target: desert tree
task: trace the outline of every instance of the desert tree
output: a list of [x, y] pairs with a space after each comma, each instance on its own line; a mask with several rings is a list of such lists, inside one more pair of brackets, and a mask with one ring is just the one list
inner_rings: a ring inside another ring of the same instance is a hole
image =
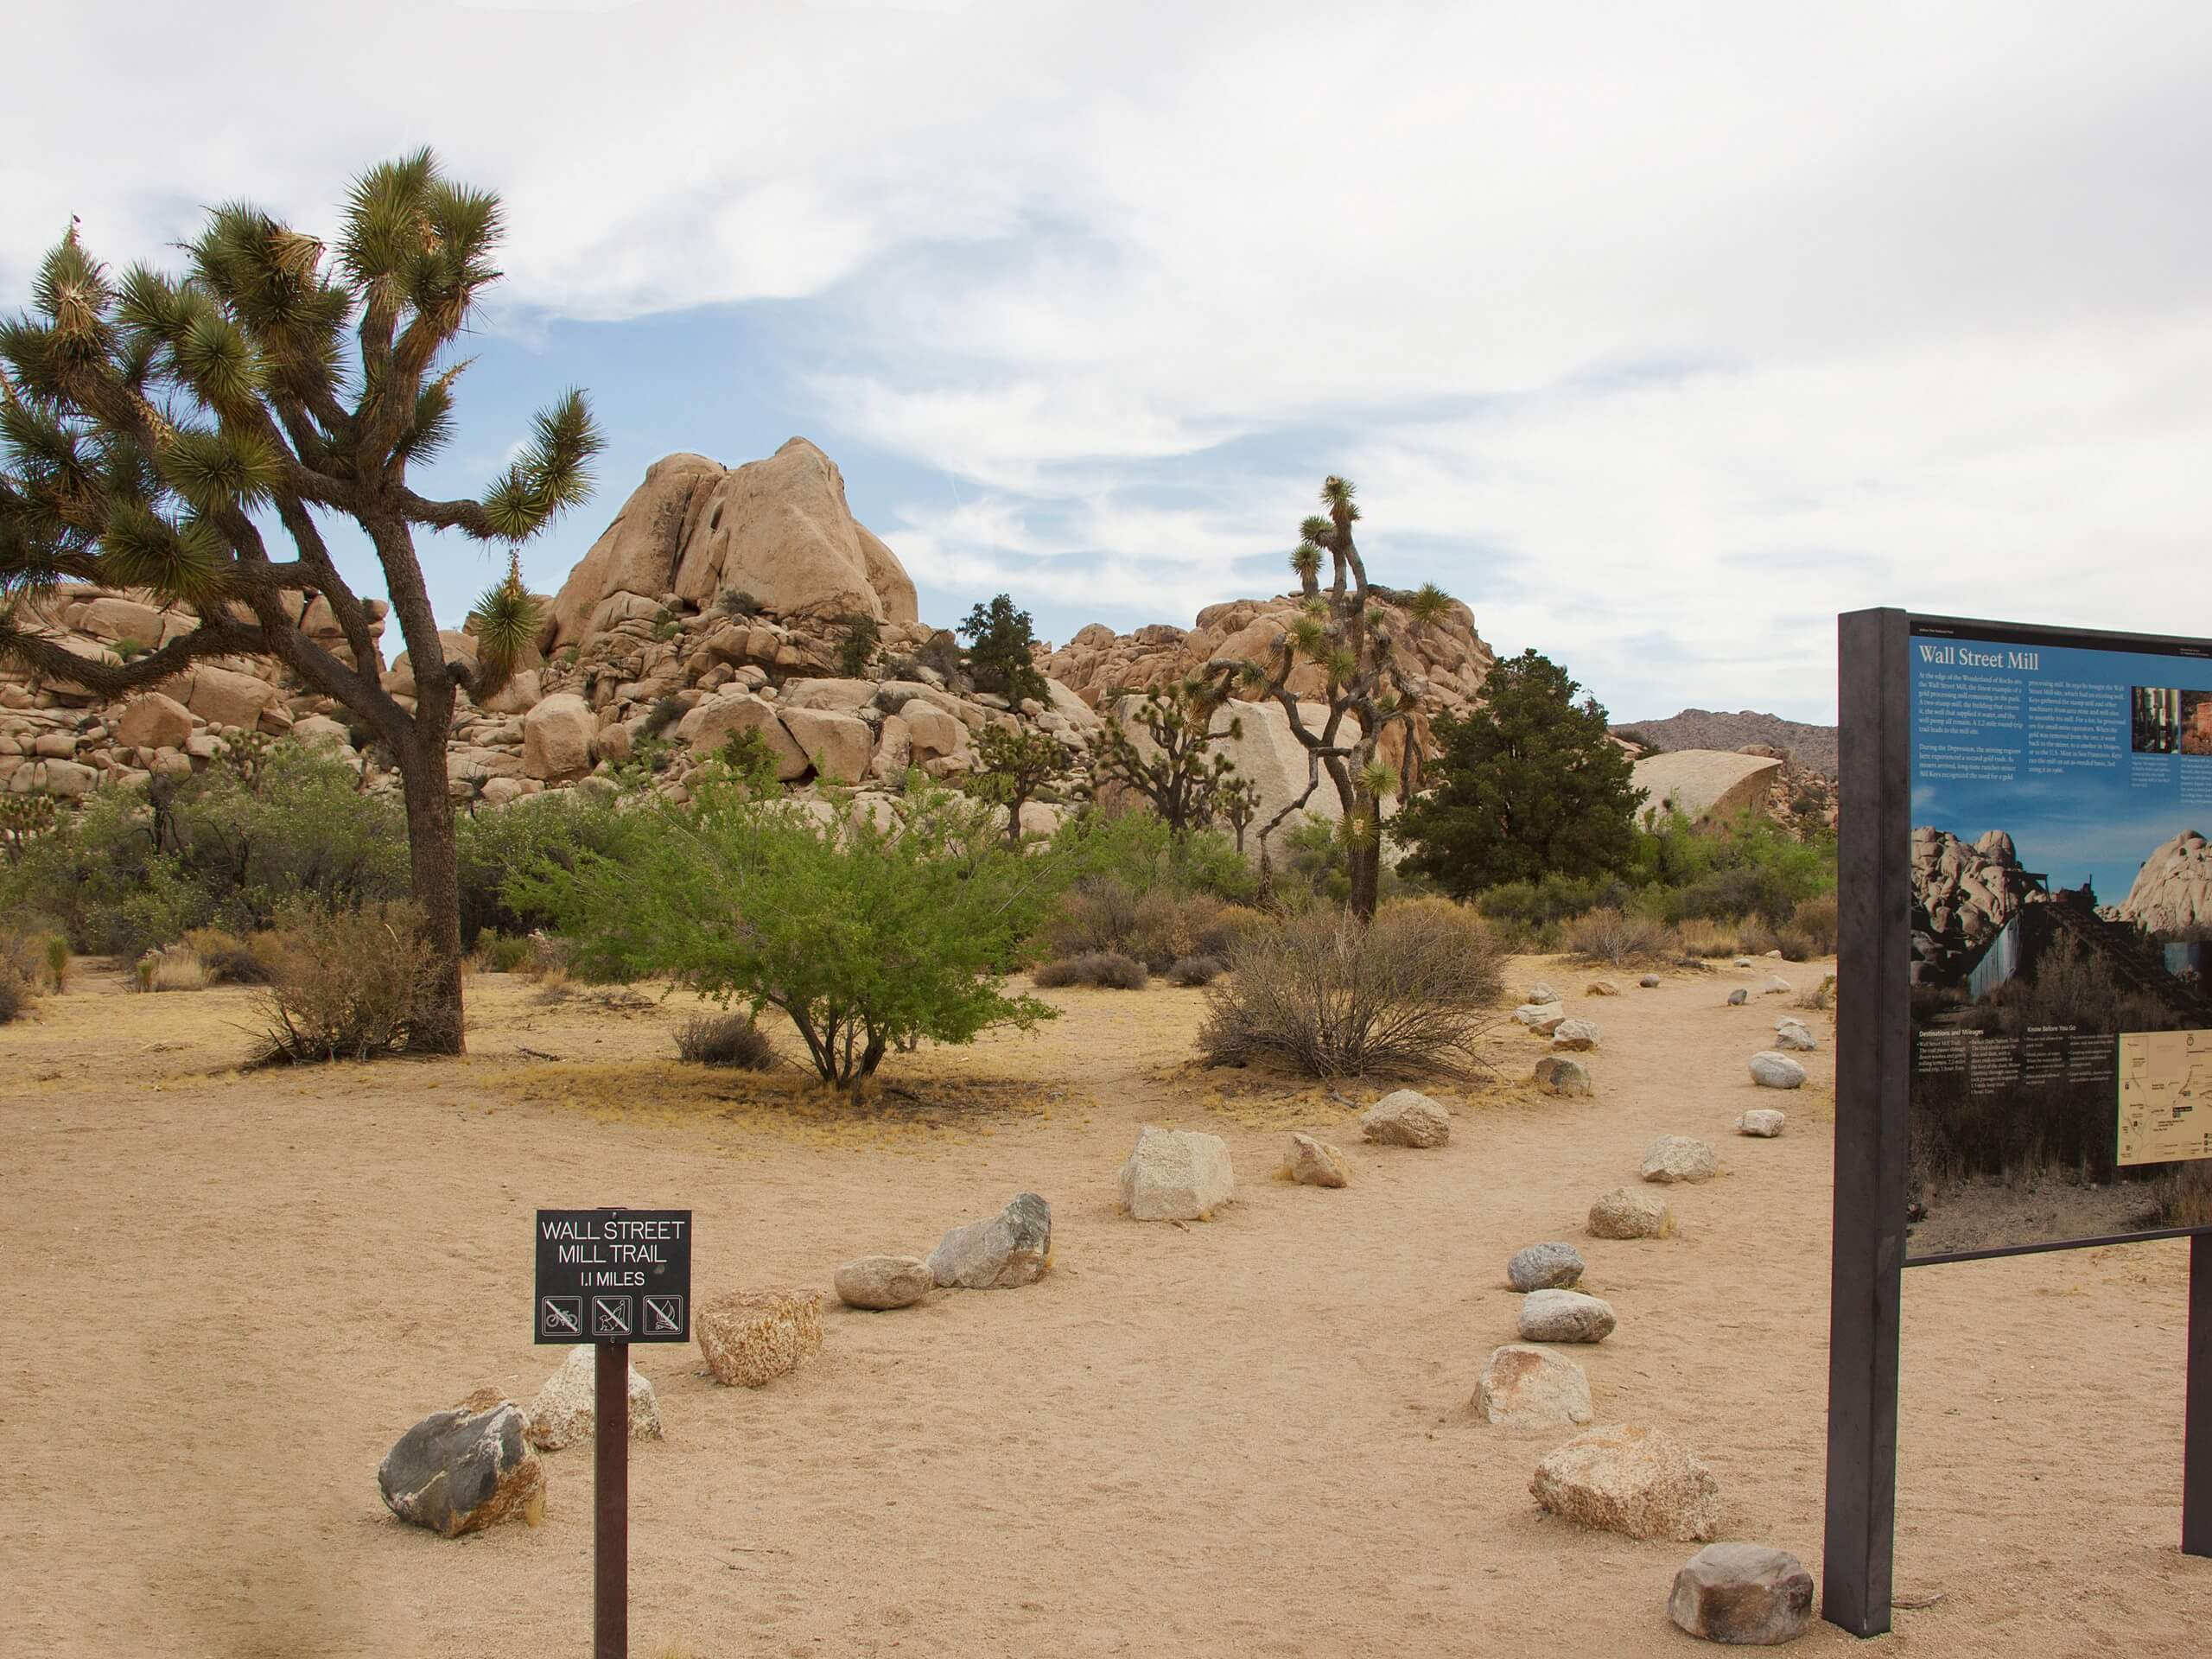
[[1071, 770], [1070, 755], [1057, 736], [1041, 729], [993, 723], [978, 734], [975, 745], [976, 769], [966, 777], [966, 791], [977, 799], [1007, 810], [1007, 834], [1008, 845], [1018, 848], [1021, 843], [1020, 809], [1045, 789], [1066, 778]]
[[1646, 793], [1634, 785], [1632, 760], [1609, 733], [1605, 710], [1560, 665], [1532, 649], [1496, 664], [1484, 685], [1485, 704], [1460, 721], [1440, 717], [1434, 727], [1440, 753], [1431, 766], [1433, 786], [1409, 799], [1393, 831], [1412, 848], [1407, 868], [1431, 878], [1455, 897], [1470, 898], [1499, 883], [1541, 880], [1548, 875], [1595, 879], [1624, 871], [1637, 854], [1636, 814]]
[[1049, 689], [1042, 674], [1034, 666], [1033, 651], [1035, 643], [1032, 614], [1015, 607], [1009, 594], [1000, 594], [987, 605], [978, 602], [956, 630], [969, 641], [963, 664], [976, 687], [1004, 696], [1015, 707], [1026, 700], [1046, 701]]
[[[1141, 798], [1178, 838], [1211, 823], [1220, 808], [1222, 791], [1236, 776], [1233, 760], [1215, 746], [1241, 739], [1243, 728], [1239, 715], [1217, 721], [1229, 698], [1224, 682], [1201, 675], [1149, 688], [1131, 705], [1134, 692], [1115, 690], [1099, 698], [1104, 722], [1090, 745], [1093, 782], [1125, 789]], [[1130, 732], [1131, 722], [1142, 733], [1143, 742]]]
[[[448, 357], [490, 283], [503, 222], [497, 196], [448, 179], [427, 149], [368, 169], [350, 188], [334, 248], [243, 202], [212, 208], [177, 272], [140, 264], [113, 276], [71, 230], [42, 261], [29, 311], [0, 324], [0, 657], [111, 699], [158, 687], [197, 663], [233, 656], [264, 657], [358, 717], [394, 759], [404, 793], [413, 895], [423, 914], [433, 971], [408, 1039], [419, 1051], [457, 1053], [463, 1046], [454, 805], [447, 790], [446, 746], [459, 699], [493, 696], [536, 649], [540, 609], [522, 587], [516, 549], [590, 492], [589, 461], [602, 446], [582, 393], [569, 390], [539, 415], [522, 452], [476, 499], [433, 499], [416, 493], [409, 474], [453, 437], [455, 383], [467, 363]], [[35, 601], [64, 580], [143, 592], [197, 612], [198, 626], [126, 662], [92, 661], [67, 650], [41, 627]], [[442, 648], [416, 543], [418, 532], [448, 531], [507, 552], [505, 575], [476, 605], [476, 660]], [[369, 542], [413, 670], [412, 706], [383, 690], [370, 607], [335, 561], [321, 524], [350, 518]], [[345, 646], [327, 650], [301, 626], [313, 601], [327, 603]]]
[[[1300, 581], [1304, 608], [1264, 661], [1214, 660], [1205, 671], [1216, 686], [1236, 683], [1244, 696], [1274, 702], [1286, 712], [1291, 734], [1307, 753], [1308, 780], [1305, 791], [1284, 804], [1260, 830], [1263, 861], [1272, 831], [1308, 801], [1325, 778], [1337, 795], [1350, 867], [1350, 907], [1357, 918], [1372, 918], [1379, 899], [1382, 805], [1410, 787], [1420, 761], [1412, 726], [1420, 704], [1421, 685], [1402, 665], [1395, 619], [1381, 607], [1382, 592], [1371, 586], [1351, 528], [1361, 517], [1351, 481], [1331, 475], [1319, 493], [1325, 512], [1304, 518], [1290, 563]], [[1405, 627], [1420, 628], [1443, 619], [1452, 601], [1431, 583], [1413, 594], [1391, 596]], [[1292, 681], [1301, 664], [1320, 670], [1320, 696], [1293, 690]], [[1384, 760], [1383, 741], [1393, 728], [1405, 728], [1398, 767]], [[1309, 721], [1306, 705], [1322, 706], [1318, 725]], [[1331, 582], [1321, 585], [1325, 563]]]

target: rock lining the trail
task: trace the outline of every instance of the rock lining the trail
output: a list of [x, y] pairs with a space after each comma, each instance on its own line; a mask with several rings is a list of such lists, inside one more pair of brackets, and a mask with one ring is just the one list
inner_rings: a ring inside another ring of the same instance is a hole
[[1431, 1149], [1447, 1144], [1452, 1132], [1449, 1111], [1431, 1097], [1414, 1090], [1402, 1089], [1383, 1096], [1363, 1115], [1360, 1121], [1363, 1138], [1375, 1144]]
[[1119, 1174], [1121, 1204], [1133, 1218], [1141, 1221], [1205, 1221], [1235, 1198], [1235, 1185], [1227, 1144], [1220, 1136], [1201, 1131], [1172, 1130], [1145, 1125]]
[[948, 1230], [927, 1262], [938, 1286], [978, 1289], [1018, 1287], [1034, 1283], [1050, 1271], [1052, 1220], [1050, 1205], [1039, 1194], [1024, 1192], [1010, 1201], [999, 1214]]
[[1707, 1641], [1732, 1645], [1779, 1645], [1794, 1640], [1810, 1628], [1815, 1588], [1813, 1578], [1796, 1556], [1783, 1551], [1742, 1541], [1707, 1545], [1676, 1573], [1667, 1606], [1670, 1621], [1688, 1634]]
[[1644, 1540], [1661, 1539], [1701, 1542], [1712, 1539], [1719, 1526], [1719, 1485], [1708, 1468], [1664, 1433], [1650, 1427], [1622, 1425], [1589, 1430], [1542, 1459], [1531, 1481], [1530, 1491], [1542, 1509], [1589, 1528]]
[[378, 1483], [384, 1503], [397, 1517], [450, 1539], [516, 1518], [535, 1527], [542, 1518], [546, 1481], [543, 1465], [528, 1444], [528, 1426], [522, 1410], [492, 1390], [480, 1390], [455, 1408], [423, 1419], [398, 1439], [378, 1466]]

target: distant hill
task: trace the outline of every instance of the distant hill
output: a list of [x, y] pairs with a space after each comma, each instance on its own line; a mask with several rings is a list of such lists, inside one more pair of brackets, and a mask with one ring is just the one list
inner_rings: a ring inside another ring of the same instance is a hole
[[1773, 715], [1745, 710], [1730, 714], [1692, 708], [1669, 718], [1616, 722], [1611, 728], [1616, 734], [1633, 738], [1638, 734], [1667, 751], [1697, 749], [1738, 750], [1750, 745], [1761, 745], [1792, 753], [1799, 764], [1833, 780], [1839, 773], [1837, 731], [1834, 727], [1792, 721]]

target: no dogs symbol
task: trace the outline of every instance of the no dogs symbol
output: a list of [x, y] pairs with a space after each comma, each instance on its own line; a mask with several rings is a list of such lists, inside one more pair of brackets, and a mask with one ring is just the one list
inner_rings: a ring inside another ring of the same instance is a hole
[[632, 1305], [630, 1296], [594, 1296], [592, 1300], [594, 1335], [596, 1339], [603, 1341], [629, 1338], [632, 1332]]

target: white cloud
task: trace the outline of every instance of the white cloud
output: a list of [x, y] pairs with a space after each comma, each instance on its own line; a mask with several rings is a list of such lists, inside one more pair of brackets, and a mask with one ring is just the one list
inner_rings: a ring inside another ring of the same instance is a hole
[[[1433, 563], [1499, 643], [1553, 648], [1629, 713], [1694, 701], [1827, 711], [1833, 610], [1876, 601], [2128, 626], [2206, 626], [2161, 600], [2154, 573], [2193, 558], [2212, 503], [2203, 270], [2212, 264], [2212, 9], [2171, 0], [2080, 9], [2031, 0], [1886, 1], [1821, 12], [1748, 0], [1696, 6], [815, 4], [252, 4], [214, 24], [186, 8], [38, 9], [14, 23], [10, 45], [46, 73], [18, 79], [0, 124], [0, 297], [21, 296], [35, 256], [77, 212], [96, 248], [126, 257], [181, 235], [200, 202], [244, 194], [317, 226], [360, 163], [427, 140], [509, 204], [505, 327], [526, 332], [543, 314], [613, 320], [696, 303], [786, 298], [804, 359], [791, 425], [879, 446], [958, 481], [885, 532], [927, 582], [1180, 612], [1277, 581], [1274, 562], [1320, 469], [1342, 465], [1367, 489], [1374, 544]], [[130, 118], [82, 118], [93, 97]]]

